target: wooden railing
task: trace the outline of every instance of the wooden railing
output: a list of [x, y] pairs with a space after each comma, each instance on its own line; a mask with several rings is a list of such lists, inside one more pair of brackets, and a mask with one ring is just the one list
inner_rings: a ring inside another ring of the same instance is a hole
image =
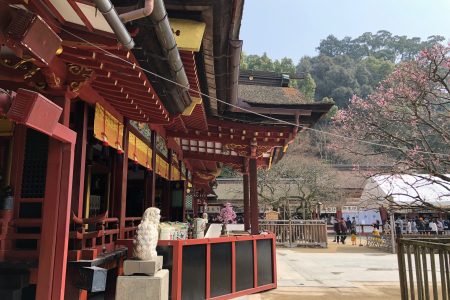
[[119, 222], [118, 218], [108, 218], [108, 212], [91, 218], [79, 218], [72, 214], [72, 221], [70, 235], [71, 243], [70, 243], [72, 250], [90, 250], [95, 249], [100, 253], [113, 251], [115, 247], [115, 241], [117, 240], [119, 232]]
[[277, 244], [288, 246], [316, 246], [327, 247], [327, 228], [326, 221], [318, 220], [260, 220], [259, 225], [261, 230], [265, 230], [275, 234]]
[[402, 300], [413, 299], [443, 299], [448, 300], [450, 297], [450, 268], [449, 264], [450, 254], [450, 238], [399, 238], [397, 248], [401, 295]]
[[126, 217], [125, 219], [124, 238], [126, 239], [130, 239], [134, 238], [137, 228], [140, 223], [142, 218], [140, 217]]

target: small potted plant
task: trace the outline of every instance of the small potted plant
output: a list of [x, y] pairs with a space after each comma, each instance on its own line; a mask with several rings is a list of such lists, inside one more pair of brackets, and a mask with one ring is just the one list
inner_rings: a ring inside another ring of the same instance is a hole
[[233, 223], [236, 223], [236, 214], [233, 209], [232, 205], [230, 203], [226, 203], [224, 207], [222, 208], [218, 217], [218, 220], [222, 222], [223, 226], [222, 227], [222, 235], [228, 235], [227, 224]]

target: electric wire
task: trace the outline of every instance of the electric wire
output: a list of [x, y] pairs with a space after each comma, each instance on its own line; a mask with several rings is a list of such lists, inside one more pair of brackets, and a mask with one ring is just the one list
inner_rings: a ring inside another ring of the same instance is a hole
[[[250, 109], [244, 108], [227, 102], [194, 89], [189, 86], [184, 86], [181, 84], [138, 65], [133, 64], [127, 60], [122, 58], [79, 36], [62, 27], [54, 25], [59, 29], [79, 40], [101, 51], [107, 55], [123, 62], [124, 63], [129, 65], [155, 77], [171, 83], [187, 90], [195, 92], [203, 96], [239, 110], [274, 121], [287, 125], [334, 137], [369, 145], [381, 147], [395, 150], [406, 151], [410, 150], [410, 149], [374, 142], [355, 138], [334, 133], [313, 128], [308, 127], [277, 118], [253, 111]], [[445, 154], [443, 153], [418, 150], [413, 151], [417, 153], [433, 155], [446, 157], [450, 157], [449, 153]]]

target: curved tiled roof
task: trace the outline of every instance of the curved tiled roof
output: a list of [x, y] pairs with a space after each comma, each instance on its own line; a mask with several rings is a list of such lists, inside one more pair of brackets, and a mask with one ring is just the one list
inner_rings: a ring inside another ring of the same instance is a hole
[[262, 85], [250, 85], [240, 84], [238, 87], [238, 97], [240, 101], [244, 101], [248, 103], [267, 104], [307, 104], [313, 102], [310, 100], [296, 88], [288, 87], [260, 86]]

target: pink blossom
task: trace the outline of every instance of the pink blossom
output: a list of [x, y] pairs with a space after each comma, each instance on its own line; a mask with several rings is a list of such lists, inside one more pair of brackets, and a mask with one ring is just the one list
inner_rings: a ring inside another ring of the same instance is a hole
[[225, 224], [231, 223], [235, 223], [236, 215], [231, 204], [230, 203], [226, 203], [224, 207], [222, 208], [218, 217], [219, 221], [220, 221]]

